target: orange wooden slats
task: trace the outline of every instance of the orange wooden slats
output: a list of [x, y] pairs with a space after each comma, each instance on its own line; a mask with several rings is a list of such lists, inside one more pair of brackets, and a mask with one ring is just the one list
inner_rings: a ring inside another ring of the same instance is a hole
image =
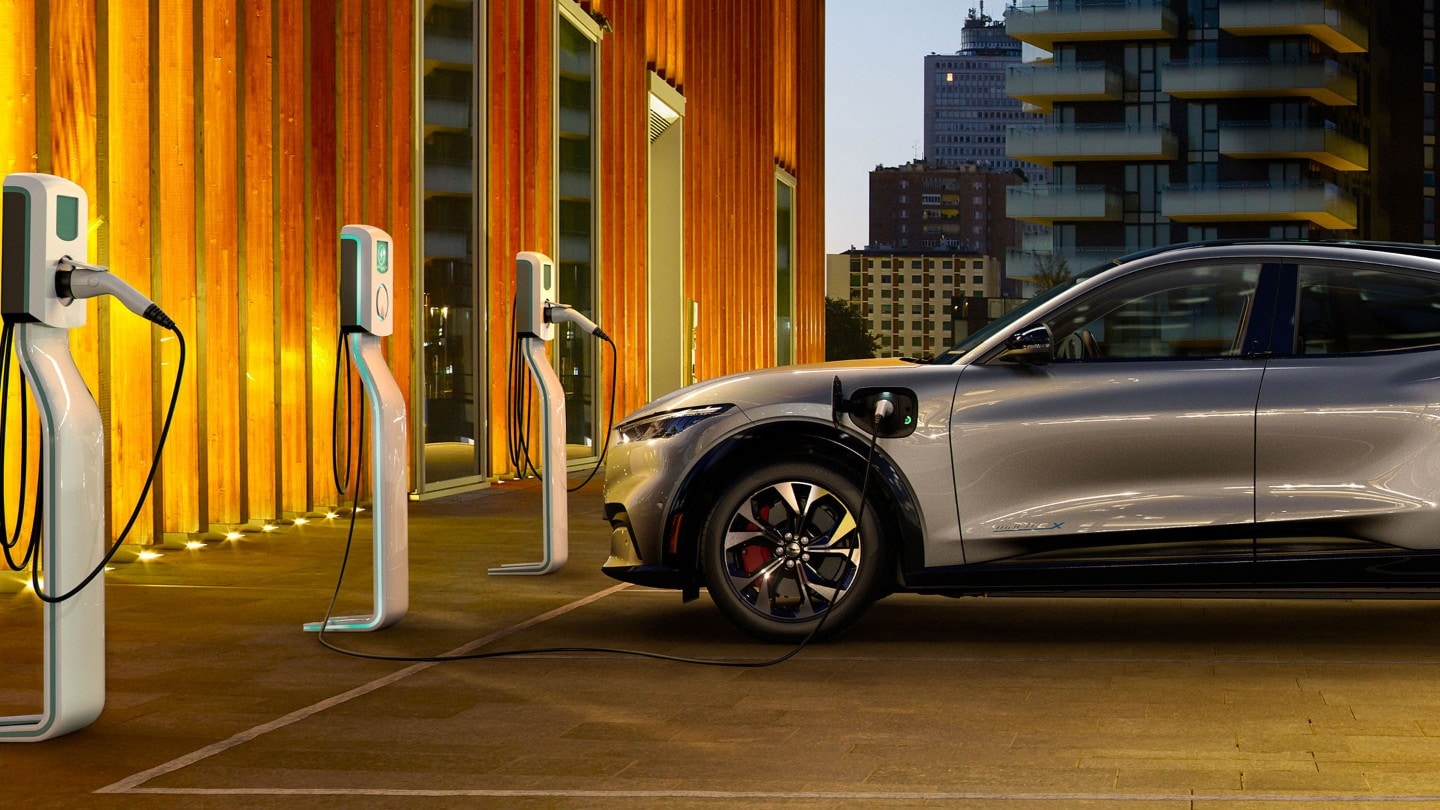
[[206, 0], [199, 9], [202, 15], [201, 42], [198, 49], [201, 68], [199, 97], [201, 153], [198, 199], [202, 224], [201, 275], [196, 279], [203, 327], [197, 335], [197, 383], [201, 390], [205, 475], [205, 511], [200, 517], [201, 525], [241, 523], [239, 391], [238, 278], [239, 206], [236, 73], [237, 55], [235, 0]]
[[[98, 198], [96, 63], [95, 0], [76, 0], [48, 6], [50, 42], [68, 43], [64, 48], [51, 47], [48, 52], [49, 96], [50, 105], [48, 118], [50, 172], [68, 178], [82, 187], [90, 198], [89, 251], [86, 261], [97, 261]], [[71, 330], [70, 341], [75, 361], [91, 392], [99, 390], [98, 329]], [[87, 304], [89, 322], [93, 323], [97, 317], [98, 301]]]
[[[162, 464], [161, 499], [165, 532], [190, 532], [200, 529], [201, 480], [197, 462], [202, 457], [198, 433], [197, 393], [198, 361], [196, 302], [196, 139], [193, 4], [191, 0], [159, 0], [156, 20], [159, 63], [155, 66], [158, 107], [155, 165], [158, 181], [154, 206], [159, 233], [154, 269], [152, 297], [173, 320], [186, 339], [187, 365]], [[157, 330], [159, 363], [157, 403], [168, 400], [179, 358], [178, 343], [171, 333]], [[163, 408], [156, 407], [157, 418], [163, 418]]]
[[[411, 243], [410, 120], [414, 5], [408, 0], [368, 0], [357, 15], [352, 3], [263, 0], [43, 3], [14, 0], [0, 5], [0, 170], [47, 171], [76, 180], [90, 195], [92, 261], [99, 258], [170, 312], [188, 340], [189, 363], [151, 519], [143, 512], [133, 539], [228, 526], [308, 510], [329, 493], [329, 393], [337, 315], [337, 250], [342, 177], [351, 190], [352, 214], [376, 218], [395, 238], [399, 258]], [[178, 343], [104, 299], [92, 306], [88, 326], [71, 334], [75, 358], [100, 401], [106, 423], [111, 527], [127, 517], [138, 496], [176, 370]], [[335, 8], [342, 6], [362, 38], [346, 56], [340, 54]], [[340, 109], [362, 115], [347, 148], [338, 131]], [[393, 364], [402, 390], [409, 391], [408, 350]], [[409, 314], [409, 284], [396, 284], [395, 307]], [[11, 496], [19, 470], [18, 453], [5, 454]], [[12, 424], [19, 425], [17, 385], [11, 391]], [[403, 325], [395, 337], [408, 349], [410, 332]], [[378, 60], [361, 52], [380, 43]]]
[[241, 463], [245, 471], [243, 517], [249, 520], [277, 517], [281, 512], [277, 491], [276, 391], [275, 274], [277, 268], [275, 146], [276, 113], [274, 15], [272, 0], [245, 0], [243, 10], [243, 99], [241, 108], [244, 120], [242, 147], [243, 195], [243, 259], [240, 263], [238, 285], [242, 324], [239, 331], [244, 337], [241, 353], [244, 452]]
[[[39, 73], [36, 61], [36, 12], [34, 0], [0, 3], [0, 51], [6, 55], [0, 62], [0, 169], [5, 174], [35, 171], [37, 158], [37, 80]], [[6, 476], [6, 490], [0, 494], [8, 505], [7, 516], [13, 521], [16, 513], [21, 465], [18, 443], [22, 430], [28, 430], [31, 454], [37, 461], [28, 467], [30, 476], [38, 475], [38, 419], [31, 411], [28, 428], [20, 420], [21, 391], [18, 364], [12, 361], [11, 384], [8, 394], [6, 434], [16, 443], [14, 448], [6, 447], [3, 460]]]
[[[151, 295], [151, 201], [149, 120], [152, 108], [149, 51], [150, 14], [146, 4], [117, 4], [110, 7], [107, 21], [103, 125], [107, 144], [102, 159], [105, 190], [102, 232], [107, 250], [100, 260], [144, 295]], [[152, 324], [134, 316], [117, 303], [102, 299], [107, 324], [102, 330], [101, 409], [106, 415], [111, 537], [124, 525], [139, 499], [154, 451], [152, 415], [156, 406], [153, 387]], [[152, 499], [145, 499], [129, 539], [138, 543], [150, 543], [157, 537]]]
[[490, 250], [486, 263], [489, 282], [488, 304], [493, 332], [504, 337], [482, 341], [488, 352], [488, 399], [492, 429], [490, 448], [491, 468], [499, 471], [507, 468], [505, 408], [508, 388], [506, 373], [510, 341], [503, 330], [508, 327], [514, 293], [514, 254], [521, 250], [536, 250], [553, 256], [553, 69], [555, 6], [547, 0], [528, 0], [489, 7], [489, 88], [491, 104], [488, 114]]
[[278, 211], [279, 264], [275, 269], [275, 318], [277, 341], [277, 470], [282, 510], [292, 510], [308, 501], [309, 461], [307, 426], [310, 404], [306, 389], [306, 362], [309, 346], [305, 335], [306, 319], [305, 280], [307, 272], [306, 223], [306, 86], [309, 66], [306, 62], [306, 25], [300, 4], [283, 2], [275, 6], [280, 19], [277, 52], [279, 63], [278, 103], [279, 131], [277, 182], [279, 186]]
[[803, 363], [824, 361], [824, 311], [825, 277], [824, 222], [825, 191], [823, 170], [825, 146], [823, 103], [825, 83], [825, 5], [823, 0], [797, 0], [796, 6], [799, 17], [794, 60], [796, 67], [794, 148], [795, 172], [798, 178], [796, 224], [796, 328], [797, 360]]
[[[338, 265], [340, 225], [359, 216], [359, 191], [363, 170], [353, 152], [358, 137], [351, 109], [363, 100], [359, 95], [358, 26], [361, 5], [353, 0], [316, 0], [307, 5], [310, 29], [307, 110], [309, 149], [307, 164], [309, 179], [305, 311], [297, 314], [305, 325], [309, 409], [308, 466], [309, 476], [307, 504], [339, 504], [331, 469], [333, 391], [338, 327]], [[292, 511], [306, 511], [297, 503]]]
[[[415, 59], [412, 42], [417, 22], [410, 5], [389, 3], [385, 9], [390, 23], [385, 27], [389, 38], [382, 51], [389, 55], [389, 72], [383, 85], [388, 111], [388, 129], [381, 143], [388, 148], [387, 171], [380, 185], [382, 204], [389, 207], [384, 226], [393, 239], [395, 328], [388, 342], [391, 371], [407, 397], [412, 395], [412, 359], [415, 336], [420, 330], [413, 317], [418, 308], [413, 303], [414, 279], [418, 278], [418, 268], [412, 267], [412, 218], [414, 214], [411, 174], [414, 167], [413, 90]], [[423, 442], [423, 434], [411, 428], [410, 439], [412, 448]], [[410, 414], [424, 405], [422, 398], [410, 402]]]

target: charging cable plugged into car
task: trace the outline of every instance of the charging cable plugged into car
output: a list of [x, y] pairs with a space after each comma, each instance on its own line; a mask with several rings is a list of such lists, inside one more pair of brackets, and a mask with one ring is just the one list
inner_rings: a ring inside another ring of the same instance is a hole
[[[696, 665], [735, 668], [758, 668], [774, 666], [790, 659], [816, 640], [824, 638], [824, 629], [831, 610], [823, 610], [808, 633], [783, 654], [760, 660], [692, 658], [649, 651], [618, 648], [578, 646], [550, 647], [434, 655], [396, 655], [365, 652], [341, 647], [327, 639], [323, 627], [318, 637], [323, 646], [344, 655], [366, 659], [408, 663], [426, 663], [561, 654], [618, 655]], [[878, 440], [892, 435], [905, 436], [914, 431], [916, 397], [911, 390], [873, 388], [860, 389], [851, 397], [844, 397], [838, 376], [835, 380], [836, 403], [843, 403], [844, 411], [864, 427], [870, 438], [855, 525], [857, 529], [865, 523], [870, 475]], [[354, 531], [354, 513], [352, 509], [351, 532], [346, 544], [345, 557], [348, 561]], [[339, 597], [340, 585], [338, 580], [327, 616]], [[364, 425], [360, 425], [360, 444], [364, 442]], [[597, 327], [589, 333], [601, 332]]]

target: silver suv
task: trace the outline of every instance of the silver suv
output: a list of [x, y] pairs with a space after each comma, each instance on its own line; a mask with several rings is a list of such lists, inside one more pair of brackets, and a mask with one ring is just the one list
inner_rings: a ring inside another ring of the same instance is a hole
[[1417, 244], [1256, 242], [1183, 245], [1125, 257], [1053, 288], [928, 362], [886, 359], [770, 369], [719, 378], [666, 395], [617, 424], [607, 466], [605, 501], [614, 536], [604, 571], [616, 579], [698, 595], [702, 583], [727, 617], [752, 634], [781, 641], [840, 632], [880, 596], [896, 591], [962, 595], [998, 594], [1421, 595], [1440, 585], [1440, 251]]

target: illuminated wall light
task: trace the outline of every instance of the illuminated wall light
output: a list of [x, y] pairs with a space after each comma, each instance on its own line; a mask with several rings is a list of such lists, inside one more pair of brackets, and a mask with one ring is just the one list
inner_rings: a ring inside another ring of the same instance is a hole
[[198, 550], [206, 547], [206, 544], [197, 540], [186, 541], [185, 548], [189, 550]]
[[308, 524], [309, 520], [303, 517], [298, 517], [293, 520], [294, 525], [304, 525]]
[[138, 552], [137, 559], [141, 561], [148, 561], [156, 559], [163, 556], [163, 554], [149, 550]]
[[338, 517], [338, 513], [334, 511], [328, 511], [325, 515], [325, 519], [329, 520], [334, 519]]
[[225, 539], [233, 541], [243, 538], [243, 534], [239, 532], [235, 531], [227, 532]]
[[279, 526], [272, 524], [264, 524], [261, 529], [265, 532], [273, 532], [277, 530]]

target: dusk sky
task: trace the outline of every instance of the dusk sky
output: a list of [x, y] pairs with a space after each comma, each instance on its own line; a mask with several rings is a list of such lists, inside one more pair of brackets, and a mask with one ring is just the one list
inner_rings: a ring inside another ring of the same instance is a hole
[[[953, 53], [959, 49], [961, 28], [968, 9], [979, 5], [978, 0], [896, 0], [882, 4], [867, 0], [828, 0], [826, 7], [826, 253], [836, 253], [865, 244], [868, 238], [868, 174], [878, 164], [893, 166], [923, 156], [923, 59], [930, 53]], [[1000, 0], [989, 0], [984, 9], [993, 17], [1001, 17], [1004, 5]]]

